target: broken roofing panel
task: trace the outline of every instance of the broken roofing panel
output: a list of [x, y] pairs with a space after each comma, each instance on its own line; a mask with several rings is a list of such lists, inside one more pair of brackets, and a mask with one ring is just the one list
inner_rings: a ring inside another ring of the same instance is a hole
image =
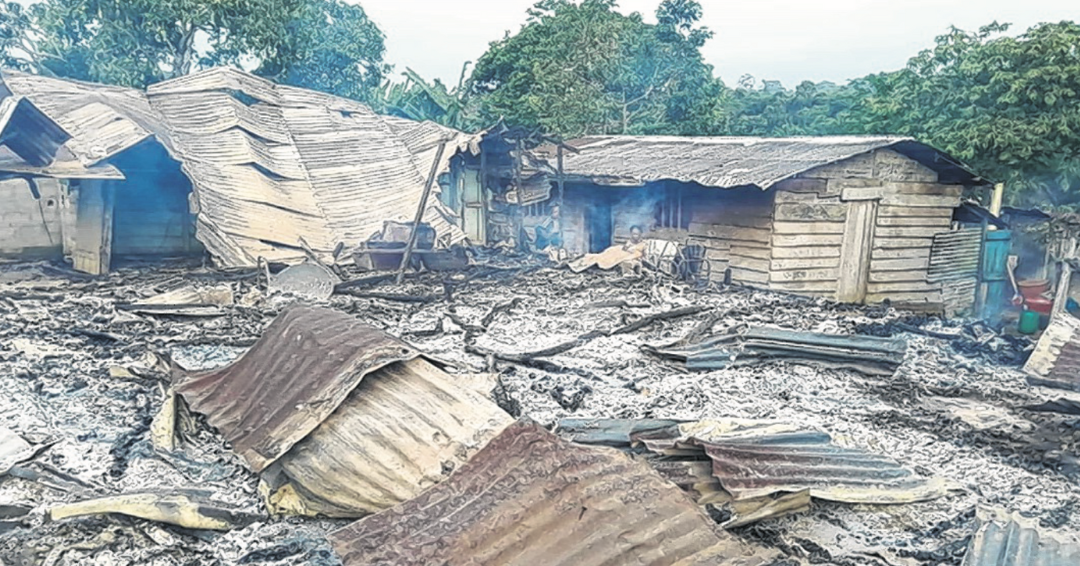
[[735, 419], [689, 422], [665, 426], [662, 421], [645, 421], [642, 426], [633, 428], [624, 420], [597, 419], [592, 421], [572, 420], [560, 422], [560, 431], [579, 442], [592, 441], [612, 445], [620, 437], [628, 437], [624, 447], [639, 443], [666, 459], [657, 467], [665, 476], [693, 492], [703, 504], [722, 501], [718, 487], [706, 478], [697, 465], [702, 459], [711, 461], [712, 476], [736, 501], [806, 490], [815, 498], [852, 503], [905, 503], [939, 498], [953, 487], [941, 478], [922, 478], [890, 458], [834, 444], [828, 434], [789, 423]]
[[72, 137], [60, 125], [44, 113], [29, 99], [20, 96], [10, 95], [0, 101], [0, 172], [16, 175], [26, 175], [59, 178], [104, 178], [123, 179], [122, 175], [113, 166], [99, 165], [88, 167], [78, 160], [65, 145]]
[[354, 518], [379, 511], [407, 500], [441, 480], [513, 420], [471, 384], [463, 383], [424, 360], [408, 345], [339, 311], [295, 305], [281, 314], [242, 358], [219, 370], [183, 376], [176, 388], [193, 410], [204, 414], [264, 481], [261, 489], [272, 512]]
[[647, 347], [649, 351], [661, 356], [684, 362], [689, 369], [720, 369], [773, 361], [786, 361], [839, 369], [848, 369], [870, 375], [892, 375], [903, 361], [907, 344], [899, 339], [806, 332], [764, 327], [752, 326], [744, 329], [706, 338], [698, 343], [679, 347]]
[[1080, 545], [1076, 541], [1064, 542], [1043, 534], [1038, 530], [1036, 521], [1025, 518], [1016, 513], [1010, 514], [1000, 510], [980, 509], [977, 514], [979, 525], [978, 530], [972, 538], [961, 566], [1074, 566], [1080, 563]]
[[237, 361], [220, 369], [183, 376], [176, 388], [193, 410], [207, 415], [209, 423], [218, 429], [255, 472], [261, 471], [309, 434], [332, 414], [367, 374], [391, 363], [416, 358], [419, 354], [406, 344], [348, 315], [328, 309], [294, 306], [285, 311], [270, 325], [256, 344]]
[[389, 365], [368, 375], [340, 408], [263, 474], [271, 510], [278, 513], [354, 518], [381, 511], [408, 500], [441, 481], [512, 422], [512, 418], [476, 389], [443, 372], [423, 358]]
[[3, 71], [3, 80], [7, 90], [13, 94], [31, 99], [46, 114], [66, 130], [73, 138], [66, 144], [84, 165], [91, 165], [107, 159], [135, 145], [154, 134], [167, 146], [166, 126], [152, 110], [142, 91], [9, 71]]
[[[962, 165], [926, 145], [901, 137], [837, 136], [774, 138], [730, 137], [612, 136], [593, 136], [567, 141], [577, 151], [564, 153], [564, 170], [567, 175], [591, 179], [601, 184], [634, 185], [663, 180], [695, 182], [708, 187], [730, 188], [748, 186], [767, 189], [781, 181], [812, 169], [882, 148], [890, 148], [909, 156], [940, 172], [951, 182], [970, 184], [985, 184]], [[550, 164], [555, 164], [555, 147], [542, 145], [535, 153]]]
[[1042, 335], [1024, 367], [1024, 371], [1028, 374], [1028, 381], [1032, 384], [1076, 391], [1080, 391], [1080, 320], [1070, 314], [1061, 313], [1054, 316], [1050, 324]]
[[580, 446], [562, 440], [532, 422], [520, 422], [510, 426], [445, 481], [408, 502], [359, 521], [331, 535], [331, 543], [346, 565], [374, 564], [419, 565], [437, 564], [566, 565], [640, 564], [645, 565], [704, 565], [737, 564], [748, 566], [768, 563], [777, 556], [774, 552], [748, 546], [732, 536], [715, 532], [708, 518], [685, 495], [644, 464], [612, 449]]
[[23, 97], [10, 96], [0, 101], [0, 143], [4, 144], [28, 164], [34, 166], [44, 166], [53, 162], [60, 147], [72, 137], [37, 108], [30, 100]]

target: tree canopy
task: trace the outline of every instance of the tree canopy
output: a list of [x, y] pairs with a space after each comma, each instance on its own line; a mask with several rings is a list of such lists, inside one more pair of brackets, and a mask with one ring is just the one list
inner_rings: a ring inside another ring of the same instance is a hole
[[646, 24], [640, 14], [623, 15], [616, 10], [615, 0], [542, 0], [529, 11], [529, 20], [518, 33], [497, 42], [478, 60], [470, 81], [471, 94], [478, 98], [479, 118], [491, 122], [502, 118], [510, 123], [571, 136], [586, 134], [636, 134], [659, 133], [698, 134], [719, 131], [724, 89], [702, 58], [698, 49], [712, 33], [696, 25], [701, 15], [701, 5], [693, 0], [664, 0], [657, 11], [658, 25]]
[[1040, 24], [1019, 35], [1007, 35], [1007, 25], [991, 24], [973, 32], [952, 29], [900, 70], [869, 75], [842, 85], [806, 82], [787, 90], [776, 82], [743, 77], [732, 89], [723, 85], [699, 52], [713, 33], [700, 25], [703, 7], [698, 0], [660, 0], [652, 24], [639, 13], [621, 14], [615, 0], [541, 0], [530, 9], [522, 29], [494, 42], [453, 88], [406, 69], [404, 80], [388, 78], [383, 34], [359, 5], [339, 0], [41, 0], [27, 7], [13, 1], [0, 0], [0, 50], [4, 65], [52, 75], [139, 87], [216, 64], [239, 65], [273, 80], [367, 101], [377, 110], [417, 120], [430, 119], [455, 128], [475, 130], [500, 121], [567, 137], [591, 134], [638, 134], [779, 136], [845, 134], [909, 135], [945, 150], [990, 179], [1008, 182], [1013, 203], [1080, 208], [1080, 35], [1080, 26], [1073, 22]]
[[224, 64], [245, 66], [266, 77], [294, 85], [313, 88], [355, 98], [363, 98], [367, 91], [380, 83], [386, 71], [384, 37], [359, 6], [336, 0], [141, 0], [43, 0], [25, 8], [13, 2], [0, 3], [0, 36], [6, 65], [57, 76], [137, 87], [186, 74], [203, 67]]
[[854, 124], [862, 132], [910, 135], [945, 150], [968, 163], [987, 177], [1009, 183], [1020, 202], [1073, 206], [1080, 203], [1080, 86], [1080, 25], [1070, 22], [1039, 25], [1016, 37], [1000, 35], [1008, 26], [993, 24], [971, 33], [956, 29], [938, 39], [935, 46], [915, 56], [904, 70], [867, 77], [851, 85], [863, 95], [852, 109]]

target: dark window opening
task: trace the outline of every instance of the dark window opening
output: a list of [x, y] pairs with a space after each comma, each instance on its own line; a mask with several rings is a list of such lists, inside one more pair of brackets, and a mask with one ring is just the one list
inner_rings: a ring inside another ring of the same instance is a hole
[[655, 221], [657, 228], [662, 228], [684, 230], [688, 230], [690, 222], [690, 212], [684, 201], [682, 187], [665, 190], [664, 197], [657, 202]]

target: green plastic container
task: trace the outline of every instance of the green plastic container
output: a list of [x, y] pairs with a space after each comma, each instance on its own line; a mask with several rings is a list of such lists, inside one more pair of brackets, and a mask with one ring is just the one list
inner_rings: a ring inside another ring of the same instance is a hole
[[1036, 333], [1039, 329], [1040, 316], [1037, 312], [1029, 310], [1024, 310], [1019, 317], [1018, 331], [1022, 334], [1026, 334], [1028, 335]]

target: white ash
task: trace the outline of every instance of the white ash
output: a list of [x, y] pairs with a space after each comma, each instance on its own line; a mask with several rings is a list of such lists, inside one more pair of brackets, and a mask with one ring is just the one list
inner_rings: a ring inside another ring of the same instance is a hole
[[[906, 316], [896, 310], [855, 308], [761, 292], [734, 289], [702, 292], [662, 281], [545, 269], [513, 279], [491, 278], [453, 285], [453, 302], [405, 303], [382, 299], [335, 296], [326, 304], [353, 314], [471, 372], [484, 371], [487, 359], [466, 352], [466, 343], [505, 354], [519, 354], [556, 345], [596, 329], [613, 329], [639, 317], [693, 304], [714, 310], [655, 324], [634, 333], [597, 338], [546, 360], [569, 370], [559, 373], [497, 361], [504, 387], [520, 403], [523, 415], [550, 426], [565, 417], [698, 419], [726, 417], [769, 418], [799, 423], [829, 432], [837, 443], [889, 455], [922, 474], [944, 476], [967, 490], [933, 502], [893, 506], [855, 506], [816, 502], [812, 513], [766, 522], [743, 533], [784, 546], [816, 544], [836, 563], [877, 563], [860, 553], [863, 546], [921, 558], [916, 563], [942, 563], [932, 556], [952, 553], [970, 532], [972, 509], [979, 504], [997, 505], [1042, 519], [1060, 530], [1080, 532], [1080, 517], [1070, 509], [1080, 498], [1076, 477], [1031, 466], [1001, 446], [984, 445], [962, 424], [923, 400], [945, 396], [968, 398], [1016, 414], [1015, 407], [1046, 396], [1031, 389], [1017, 369], [958, 353], [941, 339], [906, 333], [908, 357], [894, 378], [871, 379], [854, 373], [783, 363], [695, 373], [640, 351], [641, 344], [678, 340], [714, 311], [732, 313], [715, 324], [714, 333], [745, 323], [822, 332], [851, 333], [857, 325], [886, 323]], [[209, 369], [235, 360], [291, 299], [278, 297], [228, 309], [226, 316], [204, 320], [131, 315], [112, 306], [184, 284], [220, 284], [223, 276], [185, 266], [117, 272], [102, 280], [67, 280], [40, 266], [9, 266], [0, 270], [0, 409], [0, 424], [21, 434], [56, 440], [39, 461], [109, 493], [198, 487], [241, 509], [260, 510], [256, 478], [212, 431], [202, 431], [177, 454], [160, 454], [150, 445], [145, 428], [163, 400], [166, 376], [130, 379], [110, 377], [109, 367], [136, 365], [148, 350], [166, 353], [187, 369]], [[133, 519], [93, 518], [46, 524], [41, 520], [48, 506], [93, 495], [91, 488], [52, 489], [35, 482], [10, 477], [0, 483], [0, 503], [33, 506], [25, 528], [0, 540], [0, 559], [44, 555], [55, 564], [192, 564], [196, 563], [335, 564], [324, 535], [345, 523], [297, 518], [270, 519], [226, 533], [198, 534]], [[376, 288], [380, 292], [442, 297], [444, 288], [438, 277], [425, 276], [401, 285]], [[456, 326], [451, 315], [468, 326], [479, 325], [486, 314], [517, 297], [518, 305], [498, 314], [482, 333]], [[230, 281], [236, 296], [256, 296], [257, 276]], [[78, 328], [115, 334], [121, 343], [71, 333]], [[925, 329], [958, 333], [958, 325], [932, 322]], [[580, 393], [577, 409], [560, 405]], [[624, 301], [631, 306], [595, 306], [604, 301]]]

